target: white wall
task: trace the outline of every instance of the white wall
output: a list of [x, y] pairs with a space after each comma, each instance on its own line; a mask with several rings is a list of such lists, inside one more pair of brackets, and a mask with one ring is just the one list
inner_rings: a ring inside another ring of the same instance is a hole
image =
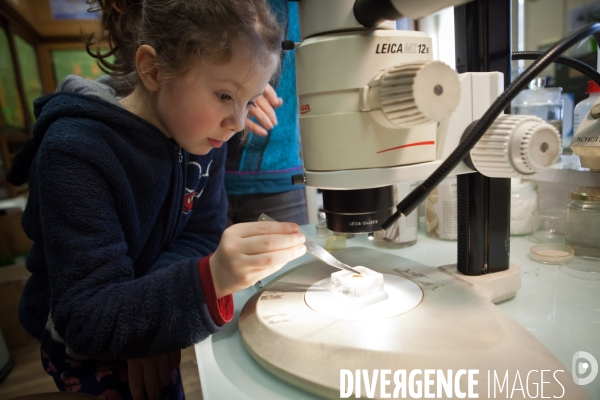
[[[542, 46], [551, 45], [566, 35], [568, 27], [568, 12], [572, 9], [587, 6], [600, 5], [600, 1], [584, 0], [525, 0], [525, 50], [537, 51]], [[553, 68], [549, 68], [542, 74], [546, 75], [553, 74]], [[578, 50], [572, 49], [567, 55], [576, 55]], [[580, 52], [587, 53], [588, 51], [585, 43]], [[517, 1], [513, 0], [513, 10]]]

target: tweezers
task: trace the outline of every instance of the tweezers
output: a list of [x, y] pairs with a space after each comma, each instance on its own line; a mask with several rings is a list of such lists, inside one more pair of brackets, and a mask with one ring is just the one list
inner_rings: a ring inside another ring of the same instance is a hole
[[[356, 274], [361, 274], [361, 272], [343, 263], [330, 254], [329, 252], [322, 247], [312, 241], [306, 240], [304, 243], [307, 249], [307, 252], [329, 265], [339, 269], [346, 270], [350, 271]], [[263, 213], [259, 218], [259, 221], [276, 221]]]

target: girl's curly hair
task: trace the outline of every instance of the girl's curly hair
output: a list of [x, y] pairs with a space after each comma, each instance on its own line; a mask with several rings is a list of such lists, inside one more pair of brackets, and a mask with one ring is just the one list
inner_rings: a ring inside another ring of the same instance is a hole
[[[89, 54], [96, 58], [102, 70], [118, 80], [132, 82], [137, 83], [135, 56], [138, 48], [145, 44], [152, 46], [157, 52], [158, 68], [170, 77], [185, 74], [195, 62], [202, 61], [226, 62], [231, 56], [232, 41], [236, 39], [241, 40], [244, 46], [253, 46], [258, 60], [265, 60], [274, 55], [281, 57], [281, 43], [284, 37], [284, 31], [264, 0], [87, 0], [91, 11], [101, 11], [101, 30], [86, 38], [86, 48]], [[99, 46], [107, 42], [110, 50], [103, 52]], [[110, 62], [109, 57], [115, 55], [116, 62]]]

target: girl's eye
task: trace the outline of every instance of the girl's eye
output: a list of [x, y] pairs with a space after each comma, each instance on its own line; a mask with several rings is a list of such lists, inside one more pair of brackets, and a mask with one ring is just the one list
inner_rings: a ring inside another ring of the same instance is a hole
[[252, 107], [256, 107], [256, 103], [255, 101], [252, 101], [248, 102], [246, 107], [248, 108]]
[[226, 94], [222, 93], [216, 93], [216, 94], [218, 98], [221, 102], [226, 102], [233, 99], [232, 98], [232, 97]]

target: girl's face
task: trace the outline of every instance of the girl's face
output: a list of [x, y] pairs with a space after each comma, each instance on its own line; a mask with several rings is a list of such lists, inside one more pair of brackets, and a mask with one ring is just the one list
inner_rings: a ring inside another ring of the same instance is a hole
[[189, 74], [163, 83], [157, 93], [156, 111], [157, 125], [167, 136], [171, 137], [184, 149], [190, 153], [204, 156], [214, 148], [219, 148], [236, 133], [244, 129], [244, 121], [247, 115], [248, 109], [263, 92], [277, 65], [277, 60], [274, 55], [266, 65], [255, 61], [251, 49], [234, 42], [231, 59], [226, 63], [215, 63], [211, 62], [195, 65]]

